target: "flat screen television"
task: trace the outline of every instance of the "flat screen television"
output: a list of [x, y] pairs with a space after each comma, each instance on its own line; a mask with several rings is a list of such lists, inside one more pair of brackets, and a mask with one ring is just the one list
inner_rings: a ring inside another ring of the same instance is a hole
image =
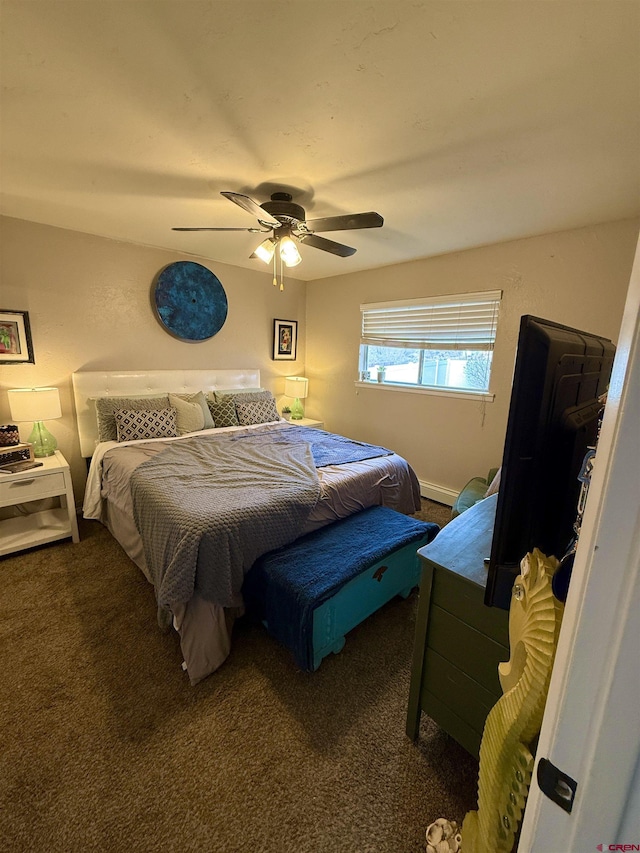
[[574, 538], [574, 527], [581, 484], [578, 479], [586, 452], [595, 445], [603, 405], [601, 399], [608, 387], [615, 351], [613, 343], [608, 339], [526, 314], [521, 320], [497, 502], [485, 597], [486, 605], [509, 609], [514, 578], [519, 574], [521, 559], [536, 547], [546, 555], [562, 558]]

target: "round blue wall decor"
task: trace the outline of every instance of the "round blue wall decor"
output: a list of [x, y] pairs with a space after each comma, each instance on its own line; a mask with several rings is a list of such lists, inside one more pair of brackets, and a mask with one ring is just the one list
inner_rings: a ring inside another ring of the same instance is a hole
[[172, 334], [183, 341], [203, 341], [215, 335], [223, 326], [227, 318], [228, 304], [225, 290], [217, 277], [209, 269], [195, 262], [175, 262], [164, 268], [160, 273], [156, 282], [154, 295], [157, 314], [162, 324]]

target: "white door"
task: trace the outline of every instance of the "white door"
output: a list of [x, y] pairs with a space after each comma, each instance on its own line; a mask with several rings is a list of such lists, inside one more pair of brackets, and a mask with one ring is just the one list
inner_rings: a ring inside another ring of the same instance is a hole
[[597, 850], [640, 850], [640, 773], [638, 769], [640, 753], [640, 245], [639, 241], [620, 335], [614, 369], [580, 536], [537, 753], [537, 761], [543, 756], [578, 783], [571, 814], [546, 798], [533, 778], [517, 853], [590, 853]]

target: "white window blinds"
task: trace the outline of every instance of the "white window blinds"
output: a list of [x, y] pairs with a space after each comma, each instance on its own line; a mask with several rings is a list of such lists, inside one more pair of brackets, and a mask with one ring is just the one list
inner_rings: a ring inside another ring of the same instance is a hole
[[493, 350], [502, 291], [488, 291], [399, 301], [364, 304], [360, 306], [362, 314], [362, 345], [384, 346], [441, 350]]

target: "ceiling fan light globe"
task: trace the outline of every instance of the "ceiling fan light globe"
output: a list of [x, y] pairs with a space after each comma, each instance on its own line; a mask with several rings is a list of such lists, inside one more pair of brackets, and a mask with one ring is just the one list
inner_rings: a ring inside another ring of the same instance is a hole
[[261, 243], [254, 251], [253, 255], [261, 260], [266, 264], [270, 263], [273, 257], [275, 249], [275, 243], [272, 238], [268, 238]]
[[292, 238], [288, 237], [283, 237], [280, 241], [280, 255], [283, 262], [287, 267], [293, 267], [298, 265], [302, 259], [297, 247]]

